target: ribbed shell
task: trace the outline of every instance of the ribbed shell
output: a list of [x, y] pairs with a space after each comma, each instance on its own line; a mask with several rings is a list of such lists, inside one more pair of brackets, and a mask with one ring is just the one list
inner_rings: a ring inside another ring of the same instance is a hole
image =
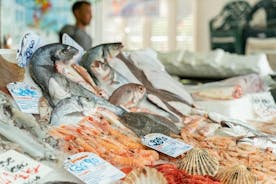
[[194, 148], [188, 152], [185, 157], [178, 162], [178, 168], [181, 169], [185, 170], [188, 173], [192, 175], [208, 175], [212, 176], [216, 175], [217, 171], [218, 171], [219, 165], [218, 159], [208, 153], [206, 150], [197, 148]]
[[145, 167], [143, 168], [139, 168], [132, 171], [127, 175], [123, 182], [123, 184], [167, 184], [167, 181], [161, 172], [158, 171], [154, 168]]
[[234, 166], [225, 170], [225, 171], [218, 174], [217, 178], [224, 184], [256, 184], [257, 182], [256, 177], [248, 170], [246, 166], [242, 165], [237, 165], [235, 166]]

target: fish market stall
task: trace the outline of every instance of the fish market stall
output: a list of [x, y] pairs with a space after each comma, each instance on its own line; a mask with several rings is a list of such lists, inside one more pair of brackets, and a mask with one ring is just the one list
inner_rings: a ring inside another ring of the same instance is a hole
[[[245, 76], [206, 86], [186, 87], [169, 75], [153, 50], [124, 51], [122, 43], [104, 43], [91, 48], [79, 57], [78, 49], [69, 43], [51, 43], [41, 46], [30, 34], [22, 38], [24, 42], [18, 53], [17, 59], [5, 59], [5, 65], [11, 65], [19, 71], [23, 71], [24, 75], [20, 72], [12, 73], [13, 79], [1, 81], [0, 104], [0, 183], [60, 183], [64, 182], [87, 183], [140, 183], [183, 184], [206, 183], [213, 184], [272, 183], [276, 183], [276, 138], [274, 132], [263, 131], [260, 126], [252, 125], [246, 120], [239, 117], [234, 118], [214, 109], [209, 109], [198, 103], [198, 99], [215, 98], [218, 92], [223, 100], [240, 98], [248, 93], [266, 92], [266, 83], [257, 75]], [[34, 47], [29, 48], [32, 39], [38, 44]], [[272, 117], [269, 127], [276, 127]], [[31, 49], [31, 56], [25, 53]], [[253, 120], [260, 120], [253, 116]]]

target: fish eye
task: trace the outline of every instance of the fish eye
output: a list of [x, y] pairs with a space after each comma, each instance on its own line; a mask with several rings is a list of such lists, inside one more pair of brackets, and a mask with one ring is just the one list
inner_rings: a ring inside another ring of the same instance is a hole
[[66, 54], [70, 51], [67, 49], [62, 49], [61, 52], [64, 54]]

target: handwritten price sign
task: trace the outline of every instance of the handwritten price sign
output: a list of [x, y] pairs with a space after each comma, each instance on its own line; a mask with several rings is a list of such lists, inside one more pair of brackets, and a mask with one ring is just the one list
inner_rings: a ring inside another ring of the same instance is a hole
[[30, 184], [39, 183], [39, 180], [53, 170], [45, 166], [40, 163], [33, 160], [13, 150], [9, 151], [4, 153], [0, 155], [0, 183], [3, 184]]

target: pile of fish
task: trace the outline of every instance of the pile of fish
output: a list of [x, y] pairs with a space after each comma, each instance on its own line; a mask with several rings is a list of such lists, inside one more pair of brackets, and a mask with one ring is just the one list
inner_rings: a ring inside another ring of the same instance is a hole
[[[123, 45], [119, 43], [102, 44], [91, 48], [82, 56], [80, 61], [77, 60], [78, 50], [72, 46], [56, 43], [43, 46], [37, 49], [30, 59], [29, 70], [31, 78], [42, 89], [43, 97], [40, 101], [40, 117], [35, 118], [31, 115], [22, 113], [8, 95], [0, 92], [0, 138], [5, 140], [5, 144], [1, 141], [0, 150], [9, 149], [7, 141], [16, 143], [21, 151], [37, 159], [57, 159], [60, 151], [65, 154], [72, 154], [85, 151], [97, 154], [119, 168], [137, 169], [125, 178], [125, 183], [148, 181], [145, 173], [151, 173], [152, 177], [159, 178], [158, 183], [219, 183], [219, 180], [212, 178], [219, 172], [221, 181], [227, 180], [220, 170], [230, 167], [234, 164], [241, 163], [252, 169], [252, 173], [257, 176], [258, 181], [275, 181], [275, 171], [271, 165], [275, 165], [275, 156], [272, 152], [276, 152], [275, 136], [257, 130], [242, 122], [228, 119], [222, 116], [199, 109], [194, 105], [192, 96], [186, 91], [185, 87], [171, 77], [164, 69], [157, 59], [149, 53], [139, 51], [133, 52], [121, 52]], [[159, 133], [178, 138], [187, 143], [192, 144], [195, 148], [190, 152], [181, 156], [182, 162], [178, 162], [178, 167], [170, 165], [153, 166], [161, 159], [166, 157], [153, 150], [147, 149], [141, 144], [140, 138], [151, 133]], [[162, 173], [164, 177], [160, 178], [157, 171], [144, 167], [148, 165], [155, 168]], [[267, 158], [266, 161], [261, 161], [258, 157]], [[199, 165], [198, 170], [194, 170], [195, 165]], [[231, 87], [230, 92], [238, 90]], [[245, 146], [241, 143], [253, 144]], [[205, 94], [195, 93], [200, 96]]]

